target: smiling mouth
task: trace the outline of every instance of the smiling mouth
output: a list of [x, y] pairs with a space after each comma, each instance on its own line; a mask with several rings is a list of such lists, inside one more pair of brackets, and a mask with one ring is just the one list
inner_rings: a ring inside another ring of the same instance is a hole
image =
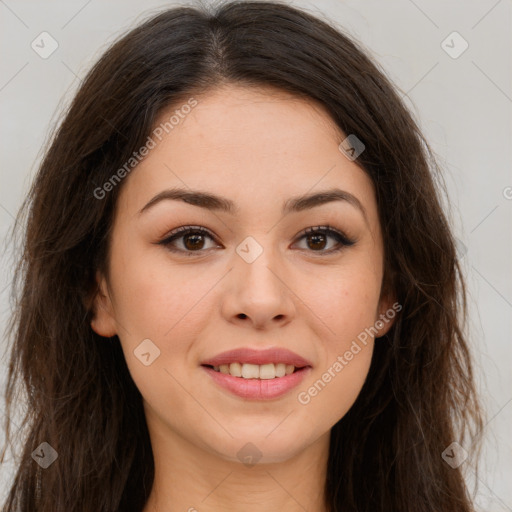
[[223, 364], [218, 366], [206, 365], [202, 365], [208, 368], [212, 369], [217, 372], [234, 377], [238, 377], [244, 379], [251, 379], [268, 380], [281, 378], [292, 374], [302, 369], [293, 365], [289, 365], [282, 363], [272, 363], [260, 365], [234, 362], [229, 364]]

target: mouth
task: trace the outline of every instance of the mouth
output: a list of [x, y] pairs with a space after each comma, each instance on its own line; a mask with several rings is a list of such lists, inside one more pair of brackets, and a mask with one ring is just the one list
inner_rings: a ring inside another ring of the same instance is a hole
[[271, 347], [266, 349], [240, 348], [221, 353], [210, 359], [201, 361], [201, 366], [219, 388], [231, 395], [235, 395], [246, 400], [266, 400], [279, 398], [292, 390], [312, 371], [312, 363], [299, 355], [287, 349], [279, 347]]
[[233, 362], [229, 364], [213, 365], [202, 365], [216, 372], [238, 378], [247, 379], [269, 380], [282, 378], [297, 372], [307, 367], [306, 366], [298, 367], [291, 364], [281, 363], [271, 363], [259, 365], [247, 363]]

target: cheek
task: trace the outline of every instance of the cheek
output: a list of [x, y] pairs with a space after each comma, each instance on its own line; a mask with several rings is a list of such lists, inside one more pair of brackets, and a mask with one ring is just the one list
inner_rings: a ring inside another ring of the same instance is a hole
[[346, 414], [356, 399], [366, 379], [371, 362], [374, 342], [372, 329], [377, 319], [376, 314], [379, 299], [380, 287], [372, 272], [365, 272], [360, 267], [357, 271], [341, 272], [325, 286], [319, 288], [315, 294], [310, 294], [308, 304], [318, 315], [321, 320], [322, 330], [318, 337], [321, 342], [321, 347], [318, 351], [320, 360], [312, 378], [300, 391], [297, 397], [299, 403], [310, 410], [312, 419], [322, 417], [331, 426]]
[[[340, 354], [336, 354], [329, 358], [329, 364], [319, 370], [312, 381], [307, 386], [299, 390], [297, 397], [298, 407], [302, 409], [301, 420], [303, 426], [306, 430], [310, 429], [313, 433], [313, 437], [321, 434], [332, 427], [347, 414], [359, 395], [368, 374], [373, 350], [373, 344], [371, 340], [365, 345], [358, 343], [359, 347], [349, 344], [348, 349]], [[346, 356], [348, 351], [351, 355], [350, 361]]]
[[[303, 416], [305, 422], [309, 422], [312, 429], [319, 428], [319, 418], [322, 418], [321, 427], [332, 426], [347, 413], [361, 391], [370, 367], [374, 342], [372, 329], [375, 325], [380, 292], [380, 280], [376, 276], [372, 265], [348, 266], [336, 273], [331, 272], [329, 279], [315, 279], [317, 286], [313, 287], [313, 281], [308, 283], [309, 289], [316, 291], [307, 295], [308, 306], [316, 313], [322, 326], [319, 336], [323, 347], [319, 350], [320, 360], [312, 378], [298, 391], [297, 400], [308, 413]], [[304, 286], [304, 295], [308, 288]]]
[[[148, 257], [148, 253], [127, 244], [118, 244], [113, 251], [111, 270], [112, 287], [116, 290], [114, 308], [118, 330], [118, 334], [128, 367], [138, 387], [149, 387], [156, 368], [161, 365], [165, 353], [162, 341], [165, 333], [169, 332], [183, 314], [181, 310], [186, 302], [170, 273], [163, 279], [161, 264]], [[142, 378], [142, 382], [138, 382], [138, 377]]]
[[326, 352], [341, 351], [348, 344], [367, 328], [373, 326], [376, 320], [380, 293], [380, 278], [376, 276], [372, 266], [363, 264], [351, 266], [347, 264], [335, 271], [328, 269], [302, 282], [302, 296], [307, 305], [316, 315], [323, 327], [324, 335], [320, 338], [326, 341]]
[[[201, 299], [211, 287], [210, 283], [197, 279], [198, 271], [195, 272], [196, 280], [186, 272], [173, 270], [165, 258], [152, 259], [151, 254], [133, 251], [131, 255], [127, 254], [119, 260], [119, 265], [111, 275], [117, 290], [116, 316], [119, 324], [119, 337], [126, 362], [133, 380], [146, 401], [151, 404], [160, 404], [163, 410], [169, 402], [179, 404], [183, 411], [188, 405], [179, 382], [183, 382], [183, 376], [175, 373], [186, 360], [203, 312]], [[175, 374], [178, 380], [172, 379]], [[175, 365], [178, 360], [181, 365]]]
[[122, 252], [113, 271], [113, 279], [118, 292], [116, 296], [118, 304], [117, 316], [126, 326], [131, 336], [138, 338], [152, 337], [159, 340], [167, 339], [174, 332], [190, 321], [189, 313], [207, 293], [210, 286], [211, 274], [197, 265], [184, 265], [179, 268], [172, 265], [166, 257], [165, 248], [140, 248], [134, 247]]

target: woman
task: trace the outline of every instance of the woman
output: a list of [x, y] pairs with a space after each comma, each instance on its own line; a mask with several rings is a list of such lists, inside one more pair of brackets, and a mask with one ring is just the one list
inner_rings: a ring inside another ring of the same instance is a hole
[[5, 509], [24, 511], [298, 511], [472, 511], [463, 471], [477, 451], [482, 420], [473, 380], [471, 360], [464, 334], [464, 287], [451, 234], [434, 180], [435, 162], [415, 122], [384, 75], [349, 37], [303, 11], [277, 3], [234, 1], [211, 11], [184, 7], [166, 10], [115, 42], [88, 74], [52, 141], [20, 215], [28, 213], [22, 258], [16, 272], [21, 291], [11, 326], [13, 341], [6, 403], [12, 408], [17, 391], [25, 391], [27, 404], [23, 453]]

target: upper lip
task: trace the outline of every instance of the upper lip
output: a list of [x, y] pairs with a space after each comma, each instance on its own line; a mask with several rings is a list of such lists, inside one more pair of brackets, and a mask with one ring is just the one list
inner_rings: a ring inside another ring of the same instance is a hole
[[312, 366], [310, 362], [297, 354], [287, 349], [281, 348], [271, 348], [260, 350], [245, 348], [238, 348], [218, 354], [212, 358], [202, 361], [201, 365], [219, 366], [225, 364], [229, 364], [237, 362], [243, 364], [245, 363], [250, 364], [260, 365], [272, 363], [276, 364], [281, 363], [295, 366], [297, 368], [301, 368], [307, 366]]

